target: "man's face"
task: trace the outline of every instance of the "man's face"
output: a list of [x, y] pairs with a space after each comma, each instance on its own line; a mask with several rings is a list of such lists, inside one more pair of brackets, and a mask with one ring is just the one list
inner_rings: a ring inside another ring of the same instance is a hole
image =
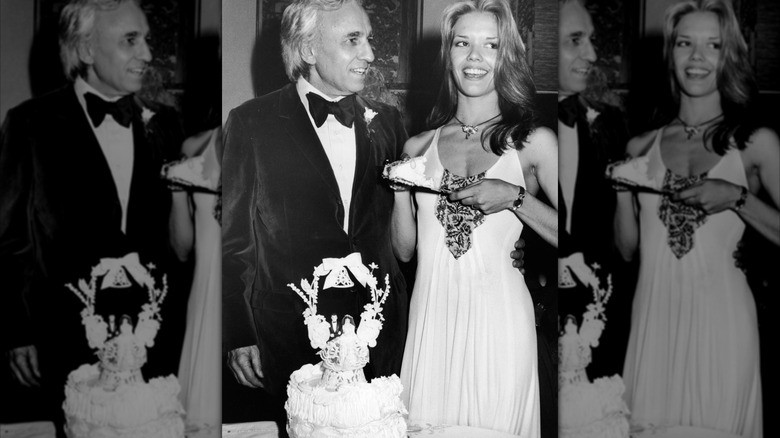
[[331, 97], [351, 95], [361, 91], [364, 87], [369, 65], [374, 59], [371, 43], [372, 28], [367, 14], [356, 2], [349, 2], [337, 10], [320, 12], [318, 27], [319, 37], [311, 47], [304, 49], [304, 60], [311, 65], [308, 81], [320, 91]]
[[677, 26], [677, 36], [674, 43], [673, 56], [676, 76], [682, 92], [690, 96], [703, 96], [718, 92], [717, 85], [717, 70], [721, 52], [722, 43], [718, 18], [714, 12], [693, 12], [682, 17]]
[[88, 64], [87, 82], [97, 90], [109, 97], [126, 95], [141, 90], [142, 80], [148, 63], [152, 58], [151, 53], [146, 41], [149, 30], [146, 18], [142, 10], [133, 1], [125, 1], [118, 8], [108, 11], [96, 11], [93, 36], [81, 46], [79, 54], [82, 61]]
[[496, 92], [494, 78], [494, 72], [499, 47], [498, 26], [495, 16], [488, 13], [469, 13], [459, 18], [453, 29], [454, 38], [450, 50], [450, 55], [452, 63], [452, 75], [457, 85], [459, 93], [468, 97], [477, 97]]
[[559, 45], [559, 91], [561, 95], [570, 95], [584, 91], [587, 86], [587, 78], [593, 62], [598, 58], [591, 43], [594, 28], [589, 13], [580, 3], [573, 1], [565, 4], [560, 8]]

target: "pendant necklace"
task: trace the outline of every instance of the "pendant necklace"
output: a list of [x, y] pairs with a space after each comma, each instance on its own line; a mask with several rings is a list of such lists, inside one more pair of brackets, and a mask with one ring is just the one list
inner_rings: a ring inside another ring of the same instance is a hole
[[717, 120], [723, 116], [722, 113], [717, 116], [713, 118], [701, 123], [697, 125], [689, 125], [678, 116], [677, 120], [681, 122], [684, 130], [687, 135], [687, 139], [690, 140], [693, 136], [698, 135], [701, 129], [707, 125]]
[[470, 135], [477, 134], [479, 131], [478, 127], [495, 119], [501, 116], [501, 112], [495, 116], [478, 124], [472, 125], [467, 124], [458, 119], [457, 116], [452, 116], [461, 126], [462, 131], [466, 134], [465, 139], [469, 139]]

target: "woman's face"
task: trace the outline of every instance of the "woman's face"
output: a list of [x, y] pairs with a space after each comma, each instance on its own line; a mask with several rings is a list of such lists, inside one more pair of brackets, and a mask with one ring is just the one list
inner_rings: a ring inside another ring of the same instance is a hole
[[460, 93], [469, 97], [478, 97], [495, 92], [494, 73], [497, 57], [499, 44], [497, 20], [493, 14], [472, 12], [460, 17], [453, 28], [454, 39], [450, 48], [450, 55], [452, 63], [452, 69], [451, 73]]
[[682, 93], [692, 97], [699, 97], [718, 93], [717, 85], [718, 67], [721, 54], [722, 43], [718, 16], [712, 12], [692, 12], [682, 17], [677, 26], [677, 34], [673, 48], [673, 55], [675, 74]]

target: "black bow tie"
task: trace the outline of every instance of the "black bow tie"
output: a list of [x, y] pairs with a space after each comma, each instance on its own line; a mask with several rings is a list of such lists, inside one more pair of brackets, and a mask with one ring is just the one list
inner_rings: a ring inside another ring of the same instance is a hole
[[574, 94], [564, 99], [558, 103], [558, 119], [567, 126], [572, 127], [574, 126], [578, 119], [584, 118], [585, 112], [585, 108], [579, 98], [579, 94]]
[[355, 97], [352, 95], [346, 97], [337, 102], [328, 101], [314, 93], [307, 93], [307, 97], [309, 104], [309, 110], [318, 128], [322, 126], [329, 114], [333, 114], [338, 121], [347, 128], [351, 127], [354, 121], [355, 116], [354, 103]]
[[130, 126], [135, 107], [132, 94], [125, 96], [114, 102], [109, 102], [92, 93], [86, 93], [84, 97], [87, 105], [87, 111], [95, 127], [98, 127], [103, 121], [107, 113], [111, 114], [114, 119], [121, 125], [126, 128]]

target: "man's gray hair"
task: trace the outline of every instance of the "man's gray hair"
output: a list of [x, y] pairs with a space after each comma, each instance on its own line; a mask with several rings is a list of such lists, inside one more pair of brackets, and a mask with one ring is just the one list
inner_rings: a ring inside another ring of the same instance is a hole
[[317, 30], [319, 11], [330, 11], [339, 9], [346, 4], [353, 1], [362, 7], [362, 0], [296, 0], [284, 10], [281, 27], [281, 37], [282, 55], [286, 73], [291, 82], [295, 82], [300, 77], [309, 78], [310, 65], [304, 61], [301, 52], [305, 46], [314, 42], [319, 37]]
[[115, 9], [125, 2], [132, 1], [140, 6], [140, 0], [71, 0], [63, 9], [60, 16], [59, 29], [59, 36], [60, 56], [66, 77], [73, 80], [80, 76], [86, 76], [88, 66], [80, 60], [78, 52], [80, 44], [93, 36], [95, 17], [97, 11], [106, 11]]

